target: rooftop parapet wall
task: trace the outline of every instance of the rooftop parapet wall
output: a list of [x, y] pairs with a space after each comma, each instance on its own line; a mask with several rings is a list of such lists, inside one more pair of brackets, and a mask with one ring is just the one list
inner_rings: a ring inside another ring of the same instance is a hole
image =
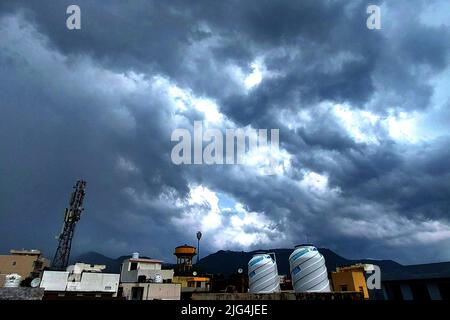
[[40, 288], [22, 288], [18, 287], [20, 288], [0, 288], [0, 300], [42, 300], [42, 299], [44, 295], [44, 289]]
[[364, 300], [362, 294], [359, 292], [337, 292], [315, 293], [305, 293], [283, 292], [278, 293], [264, 294], [236, 293], [193, 293], [191, 297], [192, 300], [298, 300], [321, 301], [355, 301]]

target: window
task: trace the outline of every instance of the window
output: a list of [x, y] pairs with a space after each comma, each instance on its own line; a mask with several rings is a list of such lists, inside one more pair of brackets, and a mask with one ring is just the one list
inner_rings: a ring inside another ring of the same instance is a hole
[[137, 262], [134, 262], [130, 263], [129, 271], [136, 270], [137, 270]]
[[16, 265], [16, 261], [13, 261], [12, 264], [14, 267]]
[[364, 290], [362, 286], [359, 286], [359, 291], [364, 298], [365, 298], [365, 295]]
[[142, 300], [143, 296], [143, 292], [144, 288], [142, 287], [133, 287], [132, 290], [132, 300]]
[[348, 286], [346, 285], [341, 285], [340, 287], [340, 291], [348, 291]]
[[417, 300], [421, 301], [425, 300], [429, 300], [431, 299], [429, 293], [426, 283], [417, 283], [415, 284], [411, 284], [410, 286], [413, 297], [413, 300]]
[[441, 296], [443, 300], [449, 301], [450, 299], [450, 283], [442, 282], [444, 283], [439, 283], [438, 285], [440, 293]]
[[387, 284], [386, 286], [386, 290], [388, 297], [389, 300], [403, 300], [403, 298], [400, 286], [399, 284]]

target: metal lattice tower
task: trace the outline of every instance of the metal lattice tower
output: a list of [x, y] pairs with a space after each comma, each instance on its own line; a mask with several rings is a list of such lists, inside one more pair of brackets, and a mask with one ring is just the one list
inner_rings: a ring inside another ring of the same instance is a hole
[[86, 182], [82, 180], [79, 180], [74, 187], [75, 190], [73, 192], [70, 199], [69, 207], [65, 209], [64, 222], [62, 230], [58, 238], [59, 244], [52, 263], [52, 269], [59, 270], [66, 270], [68, 265], [71, 247], [76, 224], [80, 219], [83, 210], [82, 206], [85, 195]]

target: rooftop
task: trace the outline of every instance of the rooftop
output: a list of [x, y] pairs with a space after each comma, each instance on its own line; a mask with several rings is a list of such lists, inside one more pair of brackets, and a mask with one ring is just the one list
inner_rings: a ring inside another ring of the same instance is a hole
[[35, 249], [27, 250], [23, 249], [19, 250], [12, 249], [11, 251], [10, 249], [10, 254], [13, 255], [37, 255], [37, 256], [41, 255], [41, 253], [40, 251]]
[[150, 263], [158, 264], [162, 264], [164, 262], [161, 260], [155, 259], [139, 258], [130, 258], [129, 261], [132, 262]]

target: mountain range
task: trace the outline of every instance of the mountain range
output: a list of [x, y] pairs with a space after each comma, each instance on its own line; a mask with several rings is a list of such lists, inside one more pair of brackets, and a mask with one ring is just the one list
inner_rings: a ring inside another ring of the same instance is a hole
[[[394, 280], [409, 279], [450, 277], [450, 262], [446, 262], [414, 265], [403, 265], [391, 260], [356, 259], [358, 260], [347, 259], [326, 248], [319, 248], [325, 259], [328, 271], [333, 271], [338, 267], [346, 266], [359, 263], [366, 263], [378, 265], [381, 270], [381, 275], [383, 280]], [[288, 259], [293, 250], [291, 249], [273, 249], [271, 250], [258, 250], [249, 252], [241, 251], [227, 251], [221, 250], [217, 252], [200, 259], [199, 263], [194, 265], [194, 269], [210, 274], [220, 274], [227, 276], [237, 272], [241, 267], [246, 274], [247, 271], [247, 263], [256, 252], [274, 252], [276, 257], [278, 270], [280, 275], [289, 275], [289, 263]], [[72, 263], [77, 262], [106, 265], [104, 272], [111, 273], [119, 273], [122, 261], [132, 256], [121, 256], [115, 259], [107, 257], [97, 252], [88, 252], [72, 259]], [[165, 264], [162, 268], [173, 268], [174, 264]]]

